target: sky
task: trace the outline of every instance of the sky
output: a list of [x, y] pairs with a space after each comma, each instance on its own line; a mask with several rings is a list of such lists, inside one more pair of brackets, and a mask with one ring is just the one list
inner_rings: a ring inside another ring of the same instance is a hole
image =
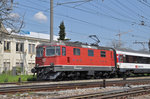
[[[71, 39], [71, 41], [79, 41], [85, 43], [94, 43], [95, 41], [90, 38], [89, 39], [89, 35], [96, 35], [100, 40], [99, 46], [111, 46], [113, 41], [119, 42], [119, 37], [116, 35], [119, 33], [123, 34], [120, 37], [121, 41], [124, 45], [124, 47], [139, 50], [143, 49], [143, 46], [140, 44], [135, 44], [133, 43], [137, 41], [140, 42], [148, 42], [150, 38], [150, 0], [54, 0], [54, 35], [58, 35], [59, 31], [59, 26], [62, 21], [64, 21], [66, 33], [66, 37]], [[13, 8], [13, 13], [20, 16], [24, 16], [24, 22], [25, 26], [24, 26], [23, 30], [34, 32], [49, 34], [50, 30], [50, 0], [14, 0], [16, 7]], [[145, 48], [149, 49], [148, 48], [147, 44], [145, 44]]]

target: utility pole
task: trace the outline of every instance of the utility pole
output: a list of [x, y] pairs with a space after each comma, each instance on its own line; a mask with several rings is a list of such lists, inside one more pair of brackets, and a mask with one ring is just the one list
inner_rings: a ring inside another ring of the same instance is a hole
[[144, 50], [146, 50], [145, 45], [143, 44], [148, 44], [149, 50], [150, 53], [150, 39], [149, 42], [136, 41], [132, 43], [135, 44], [141, 44], [142, 45]]
[[150, 53], [150, 39], [148, 43], [149, 51]]
[[120, 29], [118, 34], [115, 35], [119, 37], [119, 48], [121, 45], [121, 35], [125, 34], [129, 32], [132, 32], [132, 30], [130, 30], [127, 32], [120, 32]]
[[53, 0], [50, 0], [50, 42], [53, 42]]

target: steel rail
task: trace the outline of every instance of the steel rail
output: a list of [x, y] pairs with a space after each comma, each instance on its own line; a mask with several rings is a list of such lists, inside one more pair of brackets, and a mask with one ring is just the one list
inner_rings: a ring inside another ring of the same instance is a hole
[[94, 93], [79, 95], [65, 97], [53, 98], [56, 99], [85, 99], [92, 98], [105, 99], [120, 98], [118, 99], [122, 98], [123, 98], [123, 99], [128, 97], [131, 96], [133, 96], [131, 97], [145, 94], [149, 94], [150, 92], [150, 86], [145, 86], [147, 87], [141, 87], [131, 88], [127, 89], [127, 88], [123, 90], [116, 90], [105, 92], [98, 93]]
[[[103, 87], [103, 81], [98, 81], [94, 82], [81, 82], [71, 83], [55, 84], [51, 84], [35, 85], [22, 85], [18, 86], [4, 87], [0, 87], [0, 94], [9, 93], [20, 92], [33, 91], [48, 90], [52, 90], [50, 91], [57, 90], [73, 89], [81, 88], [85, 88], [98, 87]], [[124, 80], [110, 81], [106, 81], [106, 86], [124, 86], [126, 84], [133, 84], [131, 85], [135, 84], [133, 85], [140, 84], [148, 84], [150, 83], [150, 79], [138, 79], [134, 80], [130, 79], [128, 80]]]
[[[66, 81], [27, 81], [21, 82], [17, 81], [19, 82], [12, 82], [0, 83], [0, 85], [23, 85], [30, 84], [34, 84], [39, 83], [37, 84], [42, 83], [50, 83], [55, 82], [53, 83], [60, 82], [64, 82]], [[135, 78], [138, 79], [150, 79], [150, 77], [146, 76], [142, 77], [129, 77], [125, 79], [130, 80], [131, 78], [131, 80]], [[108, 78], [110, 79], [105, 79], [105, 80], [109, 81], [107, 80], [111, 81], [109, 80], [114, 80], [115, 81], [117, 79], [122, 80], [122, 78]], [[75, 82], [79, 82], [77, 81], [81, 82], [79, 81], [83, 82], [85, 81], [86, 82], [90, 81], [88, 80], [73, 80], [74, 83]], [[102, 81], [103, 79], [91, 79], [95, 82], [98, 81]], [[68, 83], [71, 82], [73, 81], [71, 81], [70, 80], [66, 82], [68, 82]]]

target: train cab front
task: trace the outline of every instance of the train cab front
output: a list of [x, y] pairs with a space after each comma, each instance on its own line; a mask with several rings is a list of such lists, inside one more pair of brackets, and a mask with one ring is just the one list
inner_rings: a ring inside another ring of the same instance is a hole
[[43, 45], [41, 46], [37, 46], [36, 51], [36, 65], [32, 70], [31, 69], [32, 73], [36, 73], [37, 75], [37, 79], [40, 80], [48, 80], [55, 79], [56, 77], [56, 75], [60, 74], [57, 72], [55, 72], [54, 67], [58, 62], [58, 60], [60, 56], [60, 46], [56, 45]]

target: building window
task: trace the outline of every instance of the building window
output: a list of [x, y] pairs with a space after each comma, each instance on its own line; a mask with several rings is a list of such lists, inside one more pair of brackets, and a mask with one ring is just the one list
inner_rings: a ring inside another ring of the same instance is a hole
[[16, 51], [19, 52], [23, 52], [24, 48], [24, 44], [22, 43], [16, 43]]
[[29, 44], [29, 49], [28, 50], [29, 54], [35, 54], [35, 44]]
[[80, 49], [76, 48], [74, 48], [73, 51], [74, 55], [80, 55]]
[[10, 70], [10, 62], [6, 62], [2, 63], [4, 64], [4, 71], [5, 73]]
[[28, 63], [30, 70], [35, 66], [35, 63]]
[[62, 56], [66, 56], [66, 48], [64, 47], [62, 47]]
[[106, 57], [106, 52], [105, 51], [101, 51], [101, 57]]
[[23, 73], [24, 71], [24, 66], [23, 62], [16, 62], [16, 66], [18, 70], [19, 73]]
[[94, 51], [92, 50], [88, 50], [88, 56], [94, 56]]
[[4, 51], [6, 51], [10, 52], [10, 42], [8, 41], [4, 41]]

